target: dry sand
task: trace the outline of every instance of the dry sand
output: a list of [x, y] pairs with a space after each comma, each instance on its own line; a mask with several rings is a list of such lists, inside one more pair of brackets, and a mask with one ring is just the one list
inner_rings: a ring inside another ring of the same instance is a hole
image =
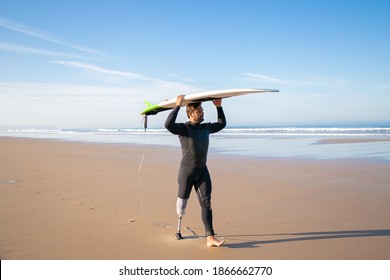
[[268, 159], [209, 155], [209, 167], [213, 181], [214, 226], [219, 238], [227, 240], [225, 246], [220, 248], [207, 248], [196, 197], [193, 192], [183, 222], [184, 240], [177, 241], [172, 235], [176, 229], [177, 217], [175, 212], [176, 190], [176, 179], [181, 152], [174, 148], [148, 146], [139, 178], [139, 167], [142, 156], [142, 146], [82, 143], [2, 137], [0, 141], [0, 259], [115, 259], [182, 259], [186, 260], [199, 259], [267, 259], [271, 260], [310, 259], [320, 260], [327, 259], [390, 259], [390, 166], [389, 162], [334, 160]]

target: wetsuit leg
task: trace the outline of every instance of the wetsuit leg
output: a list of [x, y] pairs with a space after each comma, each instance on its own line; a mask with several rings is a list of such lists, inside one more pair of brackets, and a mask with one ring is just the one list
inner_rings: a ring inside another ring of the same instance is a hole
[[203, 223], [205, 228], [205, 232], [206, 236], [214, 235], [212, 220], [213, 218], [212, 214], [211, 199], [212, 185], [210, 175], [206, 166], [201, 175], [195, 183], [195, 188], [201, 208], [201, 214]]
[[176, 204], [176, 208], [178, 216], [179, 216], [177, 233], [175, 234], [177, 239], [179, 240], [183, 238], [181, 234], [181, 228], [182, 218], [185, 213], [186, 208], [188, 199], [190, 195], [193, 184], [193, 176], [191, 176], [191, 171], [185, 168], [181, 168], [179, 169], [178, 178], [178, 196]]
[[187, 206], [187, 202], [190, 196], [191, 190], [194, 184], [194, 177], [191, 171], [184, 168], [180, 168], [179, 170], [178, 177], [178, 196], [176, 204], [177, 214], [181, 217], [185, 214], [186, 206]]

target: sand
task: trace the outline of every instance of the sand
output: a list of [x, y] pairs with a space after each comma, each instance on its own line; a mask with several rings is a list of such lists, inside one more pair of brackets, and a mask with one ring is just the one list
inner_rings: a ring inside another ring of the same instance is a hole
[[141, 171], [139, 169], [143, 150], [142, 146], [132, 145], [83, 143], [33, 139], [0, 137], [0, 259], [5, 260], [68, 260], [101, 259], [124, 260], [214, 260], [266, 259], [271, 260], [325, 260], [330, 259], [365, 260], [390, 259], [390, 163], [367, 160], [318, 160], [255, 158], [209, 154], [208, 164], [213, 181], [213, 200], [214, 226], [219, 239], [226, 239], [226, 244], [219, 248], [207, 248], [196, 195], [192, 193], [186, 215], [183, 220], [183, 240], [178, 241], [173, 237], [177, 222], [175, 207], [177, 183], [176, 179], [181, 153], [177, 148], [147, 146]]
[[315, 144], [342, 144], [361, 143], [380, 142], [388, 142], [390, 141], [389, 139], [373, 138], [374, 139], [366, 138], [367, 139], [361, 138], [330, 138], [326, 139], [321, 139]]

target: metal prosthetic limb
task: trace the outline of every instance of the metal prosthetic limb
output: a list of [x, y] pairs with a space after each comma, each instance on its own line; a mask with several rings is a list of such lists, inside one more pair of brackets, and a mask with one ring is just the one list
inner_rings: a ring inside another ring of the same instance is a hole
[[182, 217], [180, 214], [178, 221], [178, 226], [177, 231], [175, 235], [178, 240], [184, 239], [183, 238], [181, 234], [181, 227]]
[[187, 204], [188, 199], [184, 199], [178, 198], [177, 201], [177, 205], [176, 203], [177, 209], [177, 213], [179, 217], [178, 220], [178, 226], [177, 231], [175, 235], [178, 240], [184, 239], [183, 238], [181, 234], [181, 228], [182, 218], [185, 213], [185, 211]]

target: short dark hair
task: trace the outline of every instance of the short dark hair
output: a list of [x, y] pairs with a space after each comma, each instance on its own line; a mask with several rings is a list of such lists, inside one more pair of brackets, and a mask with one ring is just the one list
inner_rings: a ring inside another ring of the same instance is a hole
[[189, 119], [191, 113], [195, 111], [202, 103], [200, 102], [196, 102], [192, 103], [189, 103], [186, 108], [186, 112]]

